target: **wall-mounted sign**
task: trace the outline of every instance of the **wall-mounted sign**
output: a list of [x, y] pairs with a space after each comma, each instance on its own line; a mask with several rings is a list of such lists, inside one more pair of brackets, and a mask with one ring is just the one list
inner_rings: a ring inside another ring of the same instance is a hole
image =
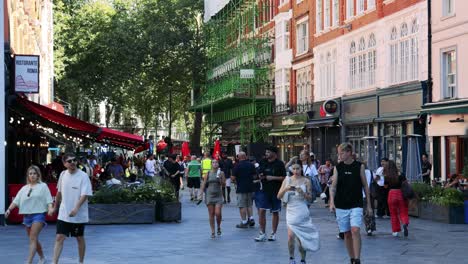
[[254, 69], [241, 69], [240, 72], [240, 78], [243, 79], [251, 79], [255, 78], [255, 74]]
[[15, 68], [15, 85], [14, 83], [15, 92], [30, 93], [39, 93], [39, 79], [40, 59], [38, 55], [15, 55], [14, 62]]
[[324, 102], [322, 108], [323, 106], [323, 111], [324, 111], [326, 115], [332, 115], [336, 113], [337, 113], [338, 109], [338, 102], [334, 100], [328, 100]]

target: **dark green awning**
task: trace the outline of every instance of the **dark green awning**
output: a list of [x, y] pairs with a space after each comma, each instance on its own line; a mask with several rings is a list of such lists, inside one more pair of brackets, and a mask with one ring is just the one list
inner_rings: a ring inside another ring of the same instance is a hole
[[422, 110], [421, 113], [436, 114], [468, 114], [468, 101], [464, 100], [462, 101], [457, 101], [438, 103], [433, 103], [424, 105]]
[[298, 136], [302, 134], [304, 127], [304, 125], [292, 125], [290, 126], [286, 126], [279, 128], [275, 128], [273, 129], [269, 132], [269, 136]]

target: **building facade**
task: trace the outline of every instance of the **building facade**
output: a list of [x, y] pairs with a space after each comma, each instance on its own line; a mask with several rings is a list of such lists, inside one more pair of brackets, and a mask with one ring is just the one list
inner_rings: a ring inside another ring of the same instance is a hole
[[[247, 145], [251, 143], [268, 141], [268, 132], [271, 127], [271, 116], [273, 101], [274, 74], [272, 63], [272, 48], [274, 40], [274, 18], [278, 10], [274, 0], [232, 0], [225, 4], [223, 0], [218, 2], [224, 4], [220, 10], [215, 0], [207, 6], [205, 2], [205, 13], [209, 12], [211, 16], [205, 25], [208, 47], [208, 68], [205, 85], [198, 94], [194, 94], [191, 110], [204, 113], [205, 125], [212, 127], [213, 132], [218, 127], [221, 131], [221, 143], [233, 151], [235, 144]], [[218, 8], [216, 13], [206, 9], [214, 6]]]
[[[427, 1], [379, 0], [348, 0], [344, 1], [326, 0], [315, 0], [315, 5], [313, 62], [314, 66], [314, 105], [311, 110], [308, 126], [315, 130], [319, 136], [312, 136], [322, 142], [313, 145], [323, 150], [322, 158], [334, 157], [337, 142], [347, 141], [353, 144], [358, 158], [376, 163], [380, 156], [395, 160], [401, 170], [405, 172], [409, 137], [417, 137], [418, 148], [420, 152], [424, 152], [425, 124], [420, 122], [419, 114], [423, 103], [427, 77]], [[331, 101], [337, 110], [330, 115], [324, 107], [326, 101]], [[375, 156], [369, 157], [368, 153], [376, 152]], [[328, 135], [331, 140], [321, 140]]]
[[39, 81], [40, 89], [39, 94], [30, 95], [30, 99], [44, 105], [47, 105], [53, 102], [53, 79], [54, 75], [53, 56], [53, 16], [52, 9], [53, 5], [51, 0], [31, 0], [27, 1], [13, 0], [6, 0], [5, 17], [9, 18], [5, 26], [5, 41], [8, 45], [10, 55], [22, 54], [23, 55], [40, 55], [40, 64]]
[[468, 2], [460, 0], [444, 0], [440, 1], [432, 1], [432, 74], [433, 78], [432, 101], [427, 102], [423, 107], [422, 113], [426, 116], [430, 146], [431, 159], [433, 163], [432, 177], [446, 180], [451, 174], [462, 174], [463, 168], [468, 165], [468, 76], [463, 75], [463, 71], [468, 68], [468, 24]]

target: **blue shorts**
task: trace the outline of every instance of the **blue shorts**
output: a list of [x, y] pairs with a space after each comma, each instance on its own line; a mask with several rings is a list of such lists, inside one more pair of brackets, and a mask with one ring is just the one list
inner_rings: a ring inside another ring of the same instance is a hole
[[336, 208], [336, 217], [340, 232], [347, 232], [351, 230], [351, 227], [356, 227], [360, 228], [362, 226], [363, 208], [359, 208], [345, 209], [340, 209]]
[[46, 214], [47, 213], [37, 213], [35, 214], [28, 214], [24, 215], [23, 220], [23, 224], [28, 227], [31, 227], [33, 223], [43, 223], [45, 227], [47, 225], [45, 220]]
[[261, 209], [265, 210], [269, 209], [271, 213], [281, 211], [281, 200], [278, 199], [276, 194], [271, 193], [267, 193], [262, 191], [258, 191], [256, 192], [255, 193], [255, 204], [258, 209]]

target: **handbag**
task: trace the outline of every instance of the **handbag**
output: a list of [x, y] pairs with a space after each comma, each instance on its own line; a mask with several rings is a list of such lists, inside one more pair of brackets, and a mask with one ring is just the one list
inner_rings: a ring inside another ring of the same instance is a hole
[[371, 198], [377, 198], [379, 194], [379, 186], [375, 180], [374, 179], [372, 170], [370, 170], [371, 174], [371, 182], [369, 188], [369, 190]]
[[409, 200], [415, 198], [415, 193], [413, 189], [407, 180], [406, 180], [402, 182], [401, 189], [403, 196], [405, 200]]
[[[289, 196], [290, 192], [288, 191], [286, 191], [281, 199], [281, 200], [283, 204], [287, 204], [289, 201]], [[287, 176], [287, 182], [288, 180], [287, 185], [289, 185], [290, 184], [291, 178], [290, 176]]]

